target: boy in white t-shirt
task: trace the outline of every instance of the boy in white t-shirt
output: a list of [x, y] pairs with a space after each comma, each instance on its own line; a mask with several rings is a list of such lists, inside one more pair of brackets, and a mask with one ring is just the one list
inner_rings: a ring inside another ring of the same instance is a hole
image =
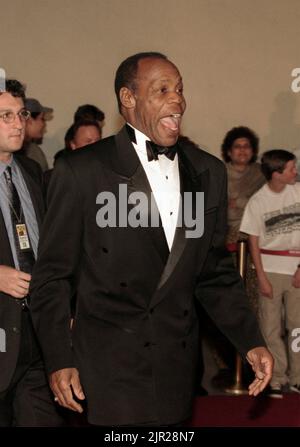
[[[300, 183], [296, 183], [297, 172], [295, 155], [285, 150], [272, 150], [264, 153], [262, 160], [262, 171], [266, 178], [267, 182], [259, 191], [252, 196], [246, 207], [241, 224], [240, 231], [249, 234], [249, 242], [250, 252], [256, 269], [260, 291], [259, 304], [259, 315], [261, 330], [269, 348], [275, 360], [273, 376], [270, 385], [270, 396], [282, 398], [282, 386], [289, 382], [291, 391], [300, 393], [300, 352], [293, 351], [293, 330], [300, 327]], [[288, 348], [287, 350], [282, 335], [282, 318], [284, 314], [285, 326], [288, 333]]]

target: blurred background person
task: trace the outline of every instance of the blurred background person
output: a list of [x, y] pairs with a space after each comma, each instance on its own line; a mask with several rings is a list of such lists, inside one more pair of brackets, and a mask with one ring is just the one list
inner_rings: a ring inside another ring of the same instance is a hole
[[85, 119], [85, 120], [78, 121], [74, 123], [73, 128], [69, 135], [70, 141], [66, 143], [69, 144], [71, 150], [75, 150], [87, 145], [94, 143], [100, 140], [102, 135], [101, 129], [98, 123], [98, 121]]
[[[265, 182], [261, 169], [260, 164], [256, 162], [259, 148], [259, 138], [249, 127], [239, 126], [232, 129], [227, 133], [221, 146], [222, 157], [226, 164], [228, 179], [228, 227], [227, 244], [236, 244], [239, 239], [245, 237], [238, 232], [245, 207], [249, 199]], [[235, 251], [236, 246], [229, 247], [230, 251]]]
[[97, 121], [101, 130], [101, 135], [102, 133], [102, 129], [105, 123], [105, 115], [103, 111], [96, 106], [94, 105], [89, 104], [85, 104], [78, 107], [74, 115], [74, 123], [84, 120], [93, 120]]
[[73, 150], [70, 144], [74, 137], [74, 124], [88, 120], [89, 121], [96, 121], [100, 130], [100, 138], [102, 138], [102, 129], [104, 125], [105, 116], [104, 112], [94, 105], [89, 104], [85, 104], [78, 107], [75, 113], [74, 112], [73, 122], [66, 132], [64, 138], [64, 148], [60, 150], [55, 154], [54, 159], [54, 164], [58, 157], [63, 154], [65, 150]]
[[52, 118], [53, 108], [43, 106], [37, 99], [33, 98], [27, 98], [25, 102], [25, 108], [30, 111], [31, 115], [26, 123], [25, 136], [24, 143], [22, 149], [23, 154], [39, 163], [44, 173], [48, 168], [48, 163], [46, 157], [39, 144], [41, 144], [43, 140], [43, 137], [46, 131], [46, 121]]
[[[65, 154], [67, 152], [72, 151], [93, 143], [101, 139], [101, 129], [97, 121], [93, 120], [89, 120], [85, 119], [87, 120], [82, 120], [75, 123], [70, 126], [65, 135], [65, 148], [60, 150], [55, 154], [54, 159], [54, 165], [58, 158]], [[44, 174], [44, 181], [45, 195], [47, 192], [50, 180], [52, 175], [53, 169], [48, 169]]]

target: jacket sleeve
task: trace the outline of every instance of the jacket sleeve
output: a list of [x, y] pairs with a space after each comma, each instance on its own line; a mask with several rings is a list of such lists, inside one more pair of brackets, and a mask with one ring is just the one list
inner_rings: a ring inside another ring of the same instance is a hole
[[48, 196], [48, 208], [41, 232], [37, 261], [34, 268], [30, 289], [31, 305], [31, 312], [34, 325], [43, 353], [48, 373], [64, 368], [74, 366], [71, 345], [70, 321], [71, 317], [71, 302], [74, 292], [73, 286], [78, 263], [80, 259], [80, 244], [83, 221], [82, 214], [81, 201], [74, 172], [66, 159], [60, 159], [56, 164], [49, 187]]
[[232, 258], [230, 254], [226, 249], [225, 242], [227, 227], [227, 180], [225, 168], [218, 179], [220, 179], [219, 188], [219, 202], [214, 232], [211, 244], [206, 260], [197, 280], [195, 295], [217, 326], [234, 345], [241, 354], [245, 356], [250, 349], [259, 346], [265, 346], [265, 342], [260, 332], [256, 318], [250, 306], [241, 277], [234, 266]]

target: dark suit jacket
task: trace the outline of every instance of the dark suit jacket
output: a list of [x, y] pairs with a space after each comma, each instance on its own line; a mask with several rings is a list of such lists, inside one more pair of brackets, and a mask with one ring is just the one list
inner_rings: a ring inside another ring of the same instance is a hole
[[[205, 191], [205, 233], [200, 239], [185, 238], [185, 228], [178, 228], [170, 255], [162, 227], [154, 228], [98, 228], [95, 218], [99, 207], [96, 202], [97, 193], [111, 191], [117, 198], [119, 184], [127, 184], [129, 194], [134, 191], [142, 191], [149, 196], [151, 192], [148, 180], [124, 128], [116, 137], [110, 137], [57, 161], [49, 189], [49, 206], [42, 232], [38, 262], [35, 267], [32, 284], [32, 315], [49, 372], [76, 365], [87, 397], [89, 420], [92, 424], [108, 425], [153, 423], [158, 424], [172, 424], [187, 418], [191, 411], [196, 366], [198, 355], [198, 323], [194, 302], [195, 294], [212, 317], [243, 354], [255, 346], [264, 345], [255, 320], [249, 309], [241, 281], [224, 249], [227, 207], [226, 200], [226, 174], [222, 162], [201, 150], [182, 147], [179, 152], [181, 191]], [[75, 288], [77, 292], [77, 311], [72, 334], [69, 329], [69, 302]]]
[[[0, 391], [5, 390], [8, 386], [14, 372], [19, 351], [21, 316], [21, 307], [14, 298], [4, 293], [0, 292], [0, 328], [4, 328], [6, 335], [6, 352], [0, 352]], [[42, 218], [44, 213], [44, 209], [42, 189], [42, 171], [37, 163], [19, 154], [14, 154], [15, 159], [21, 169], [25, 181], [28, 188], [35, 211], [37, 220], [39, 227], [41, 226]], [[14, 267], [13, 257], [5, 225], [2, 213], [0, 208], [0, 265], [4, 265]]]

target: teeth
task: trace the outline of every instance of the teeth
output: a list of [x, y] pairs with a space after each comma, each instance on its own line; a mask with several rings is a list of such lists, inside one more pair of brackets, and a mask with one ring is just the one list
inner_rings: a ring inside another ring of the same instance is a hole
[[180, 118], [181, 116], [181, 114], [179, 113], [174, 113], [176, 114], [171, 114], [172, 117], [176, 118]]

